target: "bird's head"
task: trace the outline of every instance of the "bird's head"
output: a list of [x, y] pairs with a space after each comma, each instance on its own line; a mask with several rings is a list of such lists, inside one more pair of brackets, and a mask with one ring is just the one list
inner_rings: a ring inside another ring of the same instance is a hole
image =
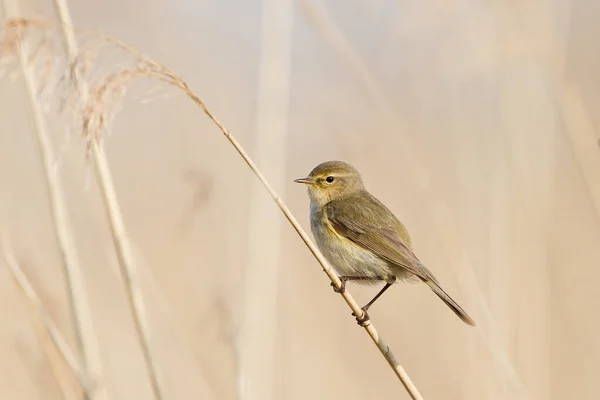
[[310, 199], [320, 205], [326, 204], [330, 201], [338, 199], [361, 190], [364, 188], [360, 173], [350, 164], [340, 161], [327, 161], [315, 167], [306, 178], [300, 178], [295, 180], [296, 183], [302, 183], [307, 185]]

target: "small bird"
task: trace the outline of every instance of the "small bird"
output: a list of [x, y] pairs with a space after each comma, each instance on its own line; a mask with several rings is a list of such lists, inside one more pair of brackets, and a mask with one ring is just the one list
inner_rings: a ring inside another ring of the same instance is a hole
[[347, 281], [355, 281], [360, 284], [367, 285], [385, 281], [385, 285], [374, 298], [362, 308], [363, 314], [355, 317], [361, 327], [369, 320], [368, 309], [391, 285], [398, 281], [412, 283], [423, 282], [465, 323], [475, 327], [474, 322], [467, 314], [441, 287], [437, 279], [418, 259], [411, 248], [411, 240], [408, 232], [404, 226], [387, 207], [365, 189], [361, 175], [352, 165], [341, 161], [329, 161], [320, 164], [312, 170], [308, 177], [297, 179], [293, 182], [307, 184], [310, 201], [310, 213], [311, 229], [320, 250], [338, 274], [342, 283], [339, 288], [334, 287], [334, 292], [343, 293]]

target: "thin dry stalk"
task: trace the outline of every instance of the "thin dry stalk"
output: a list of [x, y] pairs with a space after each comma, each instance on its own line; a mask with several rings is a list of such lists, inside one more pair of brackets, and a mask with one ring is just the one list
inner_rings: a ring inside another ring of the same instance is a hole
[[[210, 118], [229, 141], [248, 166], [261, 182], [273, 200], [321, 266], [336, 288], [341, 288], [341, 281], [317, 247], [312, 241], [288, 208], [268, 182], [265, 177], [239, 143], [206, 106], [203, 101], [190, 90], [184, 82], [180, 80], [178, 85], [205, 113]], [[380, 351], [398, 378], [414, 400], [421, 400], [422, 397], [411, 379], [397, 360], [389, 347], [379, 335], [371, 321], [367, 321], [364, 328]], [[355, 315], [363, 316], [363, 312], [358, 304], [346, 289], [341, 295]]]
[[[32, 309], [31, 322], [45, 355], [55, 380], [64, 399], [69, 400], [81, 400], [81, 388], [80, 384], [75, 382], [77, 378], [65, 361], [65, 357], [62, 355], [60, 350], [49, 334], [47, 329], [39, 315], [39, 311]], [[15, 274], [11, 269], [13, 278], [21, 290], [21, 293], [26, 294], [26, 293]], [[15, 264], [18, 269], [21, 279], [24, 274], [19, 265]], [[24, 285], [30, 287], [31, 283], [25, 280]], [[6, 248], [3, 253], [7, 254]]]
[[[89, 87], [89, 93], [80, 96], [80, 104], [82, 108], [81, 123], [83, 134], [91, 150], [100, 149], [99, 144], [108, 127], [110, 113], [114, 105], [121, 97], [126, 86], [130, 85], [132, 81], [142, 78], [148, 78], [160, 80], [180, 90], [196, 104], [219, 129], [259, 180], [273, 200], [321, 266], [335, 287], [341, 288], [341, 281], [322, 254], [278, 195], [250, 157], [239, 143], [198, 96], [188, 86], [182, 79], [163, 66], [157, 63], [138, 51], [113, 38], [102, 35], [101, 39], [120, 48], [130, 55], [136, 56], [136, 65], [129, 68], [124, 68], [119, 71], [103, 77], [97, 84]], [[391, 350], [379, 335], [372, 322], [368, 320], [364, 328], [394, 372], [409, 393], [412, 399], [418, 400], [423, 399], [416, 387], [395, 357]], [[347, 289], [341, 296], [356, 315], [362, 315], [362, 310]], [[105, 194], [115, 199], [113, 190]], [[75, 65], [81, 61], [76, 59], [71, 70], [77, 69]], [[117, 230], [121, 235], [125, 232]], [[121, 239], [125, 236], [116, 236]]]
[[[139, 283], [133, 254], [118, 201], [106, 154], [100, 141], [92, 141], [91, 146], [96, 174], [102, 194], [103, 201], [107, 214], [120, 268], [123, 281], [125, 285], [128, 302], [131, 308], [138, 339], [141, 345], [154, 396], [158, 400], [162, 399], [164, 393], [159, 376], [156, 360], [150, 344], [150, 329], [146, 319], [146, 313], [143, 295]], [[75, 62], [78, 53], [78, 49], [67, 1], [63, 0], [54, 0], [54, 5], [61, 23], [64, 43], [70, 64]], [[76, 91], [81, 95], [81, 99], [85, 104], [87, 89], [86, 84], [81, 78], [78, 67], [74, 66], [71, 75]]]
[[[20, 29], [17, 29], [14, 41], [25, 83], [35, 127], [38, 150], [44, 167], [46, 185], [50, 202], [54, 228], [61, 256], [69, 298], [69, 304], [79, 351], [84, 361], [84, 376], [95, 379], [102, 380], [102, 366], [99, 345], [95, 334], [85, 282], [68, 215], [64, 193], [58, 172], [54, 165], [55, 161], [51, 143], [41, 107], [36, 97], [36, 89], [37, 85], [29, 67], [26, 56], [27, 52], [20, 38]], [[107, 398], [102, 389], [94, 395], [94, 399], [103, 400]], [[4, 1], [5, 15], [11, 6], [8, 0]], [[86, 390], [85, 397], [91, 399], [92, 393]], [[12, 4], [12, 13], [17, 13], [16, 5]]]
[[[178, 78], [173, 83], [185, 92], [188, 97], [197, 104], [218, 128], [229, 141], [248, 166], [261, 182], [273, 200], [281, 210], [285, 217], [296, 231], [305, 244], [322, 267], [325, 272], [336, 288], [341, 288], [341, 281], [317, 247], [312, 241], [288, 208], [271, 186], [262, 173], [255, 164], [239, 143], [225, 127], [221, 123], [199, 97], [191, 91], [185, 82]], [[371, 321], [368, 321], [364, 327], [367, 332], [386, 360], [408, 392], [413, 400], [422, 400], [422, 397], [411, 379], [397, 360], [389, 347], [379, 335]], [[363, 312], [358, 304], [346, 289], [341, 295], [355, 315], [363, 316]]]
[[33, 323], [36, 334], [49, 364], [54, 377], [58, 385], [63, 398], [66, 400], [81, 400], [81, 391], [79, 386], [73, 382], [73, 375], [69, 368], [65, 368], [65, 363], [53, 342], [49, 337], [45, 328], [36, 318]]
[[77, 380], [87, 398], [91, 398], [92, 388], [85, 372], [77, 358], [72, 352], [56, 324], [52, 318], [24, 272], [14, 256], [5, 237], [3, 235], [0, 239], [0, 252], [4, 261], [17, 285], [36, 312], [46, 330], [48, 336], [55, 346], [63, 361], [67, 364]]
[[579, 89], [575, 84], [565, 84], [562, 104], [560, 104], [560, 112], [566, 126], [566, 135], [570, 142], [576, 161], [579, 165], [582, 177], [586, 184], [595, 210], [596, 217], [600, 220], [600, 151], [598, 151], [598, 144], [596, 130], [587, 107]]
[[155, 358], [150, 345], [150, 329], [146, 320], [146, 313], [143, 295], [138, 278], [133, 254], [116, 195], [113, 182], [105, 152], [100, 143], [92, 143], [91, 148], [95, 164], [95, 172], [101, 188], [102, 196], [108, 218], [122, 278], [126, 289], [127, 298], [133, 314], [135, 327], [142, 349], [152, 388], [155, 398], [159, 400], [163, 398], [163, 392], [159, 378]]

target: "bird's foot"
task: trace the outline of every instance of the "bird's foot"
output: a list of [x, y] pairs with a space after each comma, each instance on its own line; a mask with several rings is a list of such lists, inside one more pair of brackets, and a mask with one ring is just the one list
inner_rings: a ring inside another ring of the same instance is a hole
[[362, 312], [360, 316], [358, 316], [353, 311], [352, 316], [356, 317], [357, 324], [362, 327], [365, 327], [370, 320], [370, 318], [366, 307], [364, 307], [360, 309]]
[[347, 280], [344, 277], [340, 277], [341, 284], [340, 287], [336, 287], [334, 283], [332, 281], [329, 285], [333, 287], [334, 292], [339, 293], [343, 293], [347, 290], [345, 289], [346, 283]]

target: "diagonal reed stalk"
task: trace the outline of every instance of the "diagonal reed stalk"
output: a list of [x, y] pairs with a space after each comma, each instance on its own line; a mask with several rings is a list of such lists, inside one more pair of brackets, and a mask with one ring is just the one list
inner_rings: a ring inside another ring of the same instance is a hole
[[[193, 102], [194, 101], [215, 124], [232, 145], [266, 189], [268, 193], [321, 266], [324, 271], [336, 288], [341, 288], [341, 281], [322, 254], [311, 240], [292, 213], [271, 186], [262, 173], [255, 164], [239, 143], [215, 116], [200, 98], [190, 90], [188, 86], [180, 79], [177, 84]], [[364, 328], [408, 392], [413, 400], [421, 400], [422, 397], [411, 379], [397, 360], [389, 347], [379, 335], [372, 323], [369, 321], [365, 324]], [[363, 312], [358, 304], [346, 289], [341, 295], [355, 315], [362, 316]]]
[[67, 364], [83, 390], [84, 394], [87, 398], [91, 398], [92, 389], [86, 372], [78, 360], [69, 347], [58, 327], [52, 318], [29, 280], [16, 259], [5, 235], [0, 235], [0, 249], [1, 257], [7, 266], [12, 277], [23, 294], [34, 308], [46, 331], [47, 336], [49, 337], [63, 361]]
[[64, 361], [52, 340], [48, 335], [47, 331], [41, 322], [36, 319], [33, 323], [33, 327], [43, 350], [47, 361], [64, 400], [81, 400], [81, 387], [77, 384], [73, 382], [72, 372], [70, 368], [66, 367]]
[[[95, 333], [86, 286], [69, 219], [64, 193], [58, 171], [53, 165], [56, 161], [48, 131], [41, 107], [36, 97], [36, 84], [34, 76], [27, 64], [25, 45], [18, 36], [17, 41], [18, 48], [17, 52], [25, 84], [34, 125], [39, 153], [45, 174], [45, 180], [51, 207], [51, 212], [55, 234], [60, 252], [68, 292], [70, 311], [73, 322], [78, 349], [83, 360], [83, 379], [103, 380], [102, 369], [102, 363], [99, 344]], [[84, 397], [87, 399], [104, 400], [108, 399], [106, 392], [102, 389], [94, 393], [84, 389]], [[17, 5], [12, 3], [8, 0], [3, 0], [4, 15], [18, 14]]]
[[[246, 163], [262, 184], [268, 193], [321, 266], [324, 271], [336, 288], [341, 288], [341, 281], [322, 254], [311, 240], [292, 213], [271, 186], [257, 166], [239, 143], [198, 96], [191, 90], [183, 80], [179, 78], [170, 83], [180, 88], [192, 101], [196, 103], [219, 129]], [[406, 372], [397, 360], [392, 351], [379, 335], [371, 321], [367, 321], [364, 327], [365, 330], [384, 357], [413, 400], [422, 400], [422, 396]], [[341, 295], [355, 315], [362, 316], [363, 312], [358, 304], [346, 289]], [[171, 78], [177, 78], [173, 74]]]
[[[97, 178], [102, 195], [103, 202], [109, 221], [110, 228], [122, 277], [126, 291], [127, 297], [133, 316], [136, 331], [142, 350], [153, 393], [156, 400], [161, 400], [164, 393], [159, 375], [155, 356], [150, 345], [150, 329], [148, 325], [143, 295], [137, 276], [136, 267], [132, 250], [118, 201], [106, 154], [102, 145], [99, 141], [92, 141], [91, 148]], [[53, 4], [58, 14], [61, 25], [65, 50], [69, 60], [69, 65], [74, 64], [77, 57], [78, 49], [67, 0], [54, 0]], [[88, 91], [85, 82], [81, 79], [78, 68], [73, 68], [71, 76], [76, 90], [85, 104]]]
[[[104, 77], [100, 83], [90, 88], [79, 86], [81, 92], [83, 133], [95, 159], [97, 172], [102, 184], [107, 186], [102, 188], [120, 261], [121, 268], [132, 258], [124, 228], [110, 179], [107, 162], [100, 143], [107, 126], [110, 97], [136, 79], [150, 78], [161, 81], [180, 90], [198, 106], [217, 127], [234, 148], [257, 178], [321, 266], [323, 270], [335, 287], [341, 288], [341, 281], [322, 254], [311, 240], [292, 213], [274, 190], [263, 174], [241, 145], [205, 104], [180, 77], [137, 50], [114, 38], [102, 35], [101, 39], [118, 47], [138, 59], [134, 67], [122, 69], [118, 72]], [[364, 327], [369, 336], [413, 400], [421, 400], [422, 396], [389, 347], [379, 335], [372, 322], [368, 320]], [[362, 316], [362, 310], [348, 290], [340, 294], [355, 315]], [[126, 285], [130, 285], [131, 299], [135, 298], [135, 281], [126, 281]], [[74, 60], [70, 70], [75, 71], [78, 60]], [[66, 25], [73, 31], [67, 22]]]

